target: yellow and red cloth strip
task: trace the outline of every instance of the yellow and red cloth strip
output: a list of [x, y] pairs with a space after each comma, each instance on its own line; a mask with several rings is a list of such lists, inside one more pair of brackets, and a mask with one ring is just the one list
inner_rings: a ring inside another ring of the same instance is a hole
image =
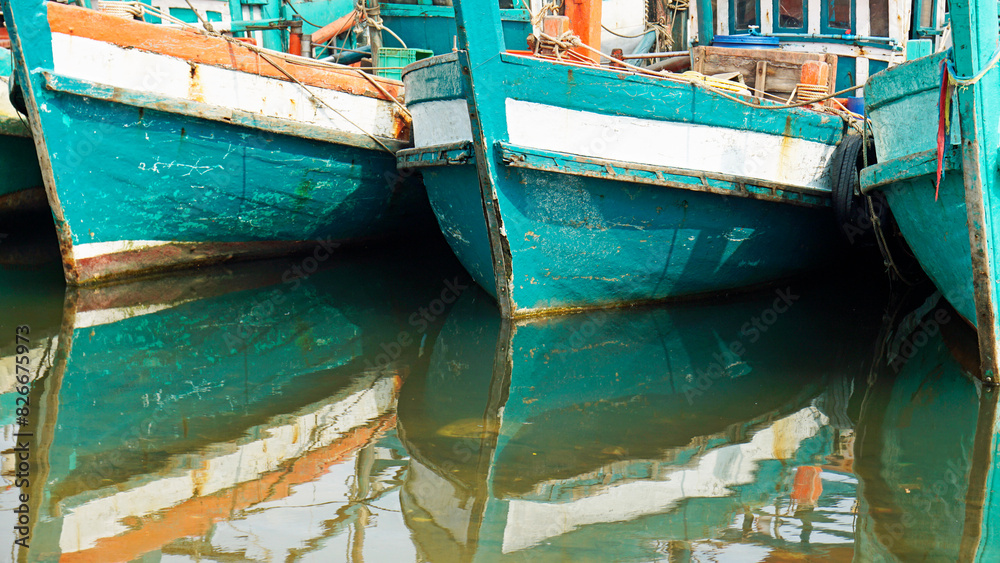
[[959, 76], [949, 55], [942, 60], [942, 77], [939, 104], [939, 124], [937, 142], [937, 170], [935, 196], [935, 201], [937, 200], [943, 169], [944, 143], [947, 132], [950, 128], [951, 101], [954, 90], [957, 86], [965, 87], [973, 85], [983, 78], [986, 74], [1000, 63], [1000, 46], [999, 44], [989, 60], [975, 76]]
[[940, 183], [943, 173], [943, 165], [945, 138], [950, 130], [950, 122], [952, 94], [956, 84], [953, 80], [949, 68], [949, 59], [945, 58], [942, 62], [942, 76], [939, 101], [939, 118], [937, 140], [937, 163], [935, 189], [935, 201], [937, 201], [939, 193]]

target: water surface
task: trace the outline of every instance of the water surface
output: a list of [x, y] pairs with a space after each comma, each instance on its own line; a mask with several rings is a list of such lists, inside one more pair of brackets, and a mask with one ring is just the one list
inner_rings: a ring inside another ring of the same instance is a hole
[[[995, 393], [979, 388], [969, 375], [976, 367], [975, 335], [939, 297], [927, 291], [889, 297], [878, 277], [822, 275], [731, 298], [638, 309], [598, 311], [515, 322], [502, 321], [489, 297], [474, 287], [444, 246], [361, 248], [322, 263], [296, 258], [230, 265], [89, 289], [65, 289], [52, 242], [5, 239], [0, 246], [0, 430], [3, 467], [0, 495], [1, 560], [20, 561], [795, 561], [996, 560], [993, 489]], [[30, 413], [18, 416], [15, 326], [30, 325]], [[17, 433], [31, 433], [29, 486], [17, 488]], [[14, 545], [20, 495], [28, 495], [30, 548]]]

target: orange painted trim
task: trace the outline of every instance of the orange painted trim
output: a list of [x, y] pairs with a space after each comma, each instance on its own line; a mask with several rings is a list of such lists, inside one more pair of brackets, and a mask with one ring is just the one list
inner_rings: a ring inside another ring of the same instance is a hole
[[65, 563], [111, 563], [132, 561], [145, 554], [161, 548], [180, 538], [205, 536], [216, 522], [229, 518], [256, 504], [288, 497], [294, 485], [310, 482], [327, 472], [330, 466], [346, 461], [356, 452], [396, 424], [396, 415], [390, 414], [377, 419], [367, 426], [356, 428], [335, 443], [308, 453], [289, 465], [256, 479], [210, 495], [193, 498], [162, 511], [125, 522], [134, 529], [117, 536], [99, 540], [94, 548], [62, 554], [59, 561]]
[[[106, 42], [125, 48], [132, 48], [179, 58], [185, 60], [288, 81], [289, 79], [257, 53], [244, 46], [231, 43], [222, 38], [206, 36], [187, 30], [170, 28], [112, 16], [89, 9], [49, 2], [47, 6], [49, 23], [52, 33], [59, 33]], [[269, 57], [275, 64], [306, 85], [374, 98], [389, 99], [355, 71], [314, 67], [278, 59], [276, 52], [275, 57]], [[381, 77], [371, 76], [393, 96], [400, 98], [403, 90], [401, 82]]]
[[[581, 42], [599, 51], [601, 46], [602, 0], [568, 0], [565, 4], [565, 14], [570, 20], [570, 29], [580, 38]], [[574, 47], [573, 51], [599, 64], [600, 56], [588, 50]]]

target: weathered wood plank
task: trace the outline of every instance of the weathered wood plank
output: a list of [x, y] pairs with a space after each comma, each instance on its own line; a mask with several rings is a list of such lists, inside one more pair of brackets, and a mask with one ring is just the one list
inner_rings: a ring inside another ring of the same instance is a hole
[[[919, 177], [934, 174], [937, 166], [937, 149], [933, 149], [892, 160], [875, 164], [864, 169], [861, 174], [860, 181], [862, 193], [867, 193], [894, 183]], [[962, 153], [957, 147], [953, 147], [945, 154], [944, 171], [954, 171], [962, 169]]]
[[[801, 68], [804, 63], [810, 61], [826, 62], [830, 67], [830, 77], [826, 85], [829, 93], [834, 92], [836, 77], [836, 63], [837, 59], [835, 55], [816, 53], [799, 53], [775, 50], [741, 49], [697, 46], [692, 49], [692, 69], [709, 76], [725, 72], [737, 71], [741, 73], [747, 86], [758, 92], [765, 92], [775, 95], [790, 94], [801, 80]], [[766, 89], [757, 85], [763, 77]], [[762, 74], [760, 63], [765, 63], [766, 72]]]
[[[971, 253], [974, 293], [983, 377], [994, 384], [999, 376], [1000, 343], [997, 339], [1000, 332], [997, 298], [1000, 290], [995, 276], [1000, 270], [1000, 242], [996, 238], [1000, 217], [995, 217], [1000, 201], [1000, 172], [997, 167], [997, 148], [1000, 143], [1000, 135], [995, 124], [1000, 113], [1000, 81], [995, 68], [976, 84], [958, 89], [961, 128], [965, 198]], [[988, 62], [998, 42], [997, 4], [992, 0], [956, 0], [951, 3], [951, 18], [955, 41], [954, 55], [956, 70], [960, 75], [970, 76], [978, 74]]]

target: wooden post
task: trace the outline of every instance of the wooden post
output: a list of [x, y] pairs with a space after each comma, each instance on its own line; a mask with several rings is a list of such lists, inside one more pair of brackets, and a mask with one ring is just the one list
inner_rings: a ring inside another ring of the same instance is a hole
[[[382, 47], [382, 33], [380, 29], [376, 29], [372, 27], [368, 27], [369, 41], [371, 52], [371, 63], [374, 68], [380, 66], [379, 57], [379, 51]], [[369, 15], [376, 21], [380, 21], [380, 5], [379, 0], [367, 0], [366, 3]]]
[[698, 44], [704, 46], [710, 46], [714, 37], [714, 21], [712, 4], [712, 0], [697, 0], [698, 32]]
[[[570, 28], [581, 40], [585, 44], [599, 51], [601, 46], [602, 0], [567, 0], [565, 4], [565, 14], [570, 20]], [[576, 47], [575, 52], [596, 62], [600, 63], [600, 55], [589, 50]]]
[[[272, 50], [279, 51], [283, 51], [283, 30], [277, 29], [275, 30], [266, 30], [261, 32], [263, 39], [263, 47]], [[283, 19], [283, 5], [281, 0], [267, 0], [266, 4], [261, 6], [262, 19]]]
[[454, 0], [454, 6], [459, 50], [458, 55], [470, 118], [474, 151], [485, 220], [488, 230], [497, 301], [503, 317], [509, 318], [514, 308], [511, 293], [512, 267], [509, 247], [500, 213], [495, 180], [499, 165], [494, 147], [496, 141], [507, 139], [506, 113], [505, 108], [507, 93], [503, 75], [505, 70], [499, 56], [505, 49], [498, 2], [494, 0]]
[[767, 61], [758, 61], [756, 65], [755, 83], [754, 84], [755, 92], [754, 96], [759, 100], [763, 99], [766, 89]]
[[[963, 167], [967, 220], [970, 242], [976, 316], [983, 376], [987, 382], [998, 382], [998, 333], [998, 286], [996, 276], [1000, 271], [1000, 242], [996, 238], [1000, 224], [1000, 176], [997, 166], [997, 152], [1000, 145], [1000, 134], [996, 125], [1000, 116], [1000, 73], [994, 69], [976, 84], [958, 88], [958, 100], [961, 119]], [[957, 74], [972, 77], [983, 69], [997, 48], [998, 34], [996, 0], [952, 0], [951, 17], [954, 40], [954, 58]]]
[[994, 461], [998, 459], [997, 440], [997, 389], [985, 388], [980, 390], [980, 399], [976, 430], [973, 441], [965, 502], [965, 520], [958, 553], [960, 561], [987, 561], [982, 556], [990, 550], [991, 529], [998, 525], [996, 518], [997, 483], [998, 472]]

